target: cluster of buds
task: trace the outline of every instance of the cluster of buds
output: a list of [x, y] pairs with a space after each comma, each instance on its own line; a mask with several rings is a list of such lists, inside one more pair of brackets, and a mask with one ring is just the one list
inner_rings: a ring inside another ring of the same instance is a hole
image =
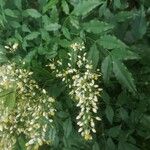
[[99, 70], [94, 71], [92, 64], [86, 57], [87, 54], [84, 50], [85, 48], [83, 43], [81, 44], [76, 43], [71, 45], [71, 47], [73, 51], [70, 53], [68, 53], [70, 63], [68, 63], [66, 68], [62, 70], [62, 62], [58, 60], [56, 66], [54, 63], [50, 63], [49, 67], [55, 71], [56, 71], [56, 76], [62, 78], [62, 82], [63, 81], [67, 84], [70, 89], [69, 95], [75, 100], [80, 111], [79, 112], [78, 116], [76, 117], [79, 128], [78, 132], [80, 132], [82, 136], [83, 136], [85, 140], [91, 140], [92, 138], [92, 134], [96, 132], [95, 127], [95, 120], [101, 120], [101, 118], [97, 116], [98, 106], [97, 107], [98, 99], [99, 95], [100, 97], [100, 92], [102, 89], [98, 87], [97, 81], [100, 75]]
[[19, 45], [18, 43], [13, 43], [15, 44], [10, 43], [9, 44], [5, 46], [5, 50], [6, 49], [11, 53], [15, 52], [17, 49]]
[[37, 84], [35, 80], [32, 79], [32, 72], [30, 72], [25, 69], [17, 69], [15, 64], [10, 65], [4, 65], [0, 66], [0, 98], [1, 102], [0, 107], [0, 148], [5, 150], [12, 150], [15, 143], [16, 143], [16, 139], [19, 135], [24, 134], [28, 140], [26, 144], [28, 150], [32, 147], [37, 147], [45, 143], [50, 143], [51, 141], [47, 136], [47, 132], [50, 127], [54, 128], [52, 123], [54, 115], [56, 110], [55, 107], [55, 99], [49, 96], [45, 89], [41, 89]]

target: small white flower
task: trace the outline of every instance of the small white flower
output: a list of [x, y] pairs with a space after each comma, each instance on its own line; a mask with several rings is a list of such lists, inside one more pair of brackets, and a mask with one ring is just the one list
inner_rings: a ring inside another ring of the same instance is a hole
[[8, 46], [3, 46], [7, 49], [10, 49], [10, 47]]
[[95, 125], [94, 121], [90, 121], [92, 122], [90, 123], [92, 128], [96, 127], [95, 126]]
[[43, 94], [46, 94], [46, 90], [44, 88], [42, 91]]
[[93, 127], [92, 129], [93, 133], [96, 133], [96, 131]]
[[79, 128], [78, 133], [79, 131], [79, 133], [83, 131], [83, 128]]
[[32, 139], [29, 141], [28, 142], [26, 145], [27, 147], [27, 145], [31, 145], [34, 144], [35, 140], [36, 139]]
[[12, 47], [15, 51], [18, 47], [20, 45], [18, 43], [14, 43]]
[[94, 108], [92, 109], [94, 113], [97, 113], [97, 109]]
[[99, 117], [94, 118], [99, 121], [101, 121], [101, 118]]

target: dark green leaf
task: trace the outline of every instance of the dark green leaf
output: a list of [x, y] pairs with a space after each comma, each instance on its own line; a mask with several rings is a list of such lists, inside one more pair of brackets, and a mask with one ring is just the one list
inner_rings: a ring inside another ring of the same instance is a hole
[[70, 45], [71, 44], [68, 40], [64, 39], [62, 40], [60, 40], [58, 41], [59, 45], [60, 45], [65, 48], [68, 48]]
[[13, 89], [8, 91], [9, 93], [5, 95], [5, 106], [9, 108], [9, 109], [13, 109], [15, 107], [16, 101], [16, 89], [15, 88]]
[[139, 55], [134, 52], [131, 51], [126, 49], [114, 49], [111, 53], [111, 54], [114, 59], [123, 60], [133, 60], [131, 59], [135, 60], [133, 59], [139, 59]]
[[46, 24], [45, 29], [48, 31], [56, 31], [60, 29], [61, 25], [60, 25], [56, 23], [51, 23], [47, 25]]
[[140, 11], [139, 10], [139, 14], [135, 16], [135, 18], [132, 23], [132, 30], [133, 36], [137, 39], [141, 39], [144, 35], [146, 33], [147, 25], [146, 21], [144, 8], [142, 7]]
[[72, 25], [73, 26], [78, 29], [79, 27], [79, 22], [78, 18], [74, 16], [70, 16], [70, 21]]
[[32, 40], [38, 37], [40, 34], [39, 32], [33, 32], [29, 34], [24, 38], [27, 40]]
[[15, 21], [11, 21], [9, 22], [10, 24], [13, 28], [17, 28], [21, 27], [20, 23]]
[[121, 11], [123, 12], [119, 12], [115, 17], [118, 22], [123, 22], [127, 20], [127, 19], [131, 19], [134, 15], [134, 12], [130, 11]]
[[8, 61], [7, 57], [6, 56], [6, 51], [3, 46], [0, 45], [0, 63], [3, 63]]
[[37, 50], [36, 49], [31, 51], [25, 56], [24, 60], [28, 65], [36, 55], [37, 54]]
[[88, 14], [86, 13], [88, 13], [94, 9], [96, 7], [103, 3], [102, 1], [96, 0], [86, 0], [88, 1], [83, 1], [79, 2], [79, 4], [75, 7], [74, 11], [74, 15], [75, 13], [78, 17], [79, 15], [84, 16]]
[[116, 150], [116, 147], [112, 139], [113, 138], [108, 138], [106, 148], [106, 150]]
[[136, 87], [134, 83], [134, 80], [131, 73], [129, 72], [125, 65], [121, 62], [114, 59], [113, 62], [113, 70], [115, 75], [117, 79], [122, 85], [123, 86], [127, 88], [127, 89], [133, 93], [135, 93], [136, 89]]
[[13, 10], [9, 9], [5, 9], [5, 14], [8, 16], [15, 18], [17, 17]]
[[92, 21], [83, 24], [83, 30], [84, 28], [87, 32], [91, 32], [97, 34], [107, 31], [113, 28], [113, 27], [114, 26], [109, 24], [95, 19], [96, 20], [90, 20]]
[[47, 139], [48, 137], [48, 141], [49, 140], [53, 142], [55, 140], [56, 134], [56, 129], [55, 128], [50, 126], [48, 129], [47, 133], [48, 135]]
[[51, 0], [43, 7], [43, 11], [44, 13], [55, 6], [58, 2], [58, 0]]
[[66, 38], [70, 40], [71, 38], [70, 32], [69, 32], [68, 28], [64, 27], [63, 26], [62, 31], [63, 33]]
[[111, 106], [109, 105], [107, 105], [105, 110], [106, 116], [110, 123], [112, 124], [114, 115], [114, 112]]
[[28, 17], [29, 16], [34, 18], [38, 18], [42, 16], [41, 15], [36, 9], [27, 9], [24, 11], [24, 15]]
[[68, 137], [70, 134], [72, 130], [72, 123], [70, 118], [66, 120], [63, 124], [63, 126], [65, 137]]
[[27, 25], [25, 24], [23, 24], [22, 27], [22, 31], [25, 32], [29, 32], [30, 33], [31, 32]]
[[139, 148], [134, 145], [130, 143], [124, 142], [120, 141], [122, 142], [119, 142], [118, 146], [118, 150], [141, 150]]
[[26, 142], [24, 137], [23, 136], [19, 136], [17, 140], [17, 141], [19, 148], [18, 150], [21, 149], [22, 150], [26, 150], [26, 145], [25, 147]]
[[67, 2], [65, 1], [67, 0], [62, 0], [62, 7], [63, 11], [67, 14], [69, 14], [69, 7]]
[[17, 8], [21, 10], [22, 8], [22, 1], [20, 0], [15, 0], [14, 2]]
[[119, 126], [115, 126], [111, 128], [110, 128], [108, 132], [108, 135], [113, 138], [115, 138], [119, 136], [121, 129], [121, 127]]
[[88, 58], [89, 62], [92, 62], [93, 68], [96, 69], [99, 61], [99, 52], [97, 48], [96, 44], [93, 44], [91, 47], [89, 52], [88, 53]]
[[114, 36], [110, 35], [103, 35], [105, 36], [101, 36], [100, 40], [98, 41], [101, 46], [103, 46], [103, 48], [110, 49], [124, 49], [128, 47], [121, 41]]
[[99, 146], [97, 142], [95, 142], [92, 148], [92, 150], [100, 150]]
[[113, 70], [112, 65], [112, 60], [110, 55], [106, 57], [103, 61], [101, 66], [102, 74], [103, 78], [106, 83], [108, 83], [112, 73], [112, 68]]
[[107, 105], [110, 104], [110, 95], [109, 97], [108, 93], [105, 93], [107, 92], [103, 90], [101, 96], [103, 100]]
[[127, 111], [123, 108], [120, 108], [119, 110], [121, 118], [122, 118], [122, 120], [126, 121], [128, 119], [128, 115]]

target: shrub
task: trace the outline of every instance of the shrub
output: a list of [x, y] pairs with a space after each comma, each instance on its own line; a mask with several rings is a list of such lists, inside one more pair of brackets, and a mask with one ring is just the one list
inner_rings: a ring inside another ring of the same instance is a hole
[[130, 1], [116, 0], [30, 0], [0, 0], [0, 106], [0, 148], [6, 150], [20, 150], [33, 149], [46, 150], [50, 149], [55, 150], [118, 150], [149, 150], [150, 126], [150, 100], [150, 54], [149, 50], [150, 44], [150, 1], [134, 0]]

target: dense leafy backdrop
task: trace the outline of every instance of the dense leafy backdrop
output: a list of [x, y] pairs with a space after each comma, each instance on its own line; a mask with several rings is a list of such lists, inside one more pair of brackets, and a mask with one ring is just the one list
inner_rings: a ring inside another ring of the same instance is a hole
[[[26, 67], [34, 72], [34, 77], [38, 82], [41, 87], [45, 87], [49, 93], [57, 99], [57, 113], [55, 121], [57, 132], [50, 135], [55, 138], [53, 145], [44, 145], [39, 149], [44, 150], [122, 150], [148, 150], [150, 143], [150, 0], [10, 0], [0, 0], [0, 63], [6, 63], [8, 60], [11, 61], [19, 62], [19, 59], [26, 62]], [[88, 59], [92, 60], [94, 68], [98, 68], [102, 71], [102, 76], [100, 80], [100, 87], [104, 89], [99, 102], [99, 115], [103, 120], [96, 125], [97, 131], [93, 140], [88, 142], [83, 139], [77, 131], [77, 127], [75, 117], [78, 111], [75, 106], [74, 102], [69, 99], [67, 89], [63, 83], [53, 75], [45, 66], [53, 58], [61, 59], [65, 62], [67, 54], [70, 50], [70, 44], [79, 41], [84, 42], [88, 53]], [[17, 51], [12, 53], [4, 48], [8, 43], [20, 43]], [[18, 137], [18, 144], [15, 150], [24, 150], [24, 145], [23, 138]]]

